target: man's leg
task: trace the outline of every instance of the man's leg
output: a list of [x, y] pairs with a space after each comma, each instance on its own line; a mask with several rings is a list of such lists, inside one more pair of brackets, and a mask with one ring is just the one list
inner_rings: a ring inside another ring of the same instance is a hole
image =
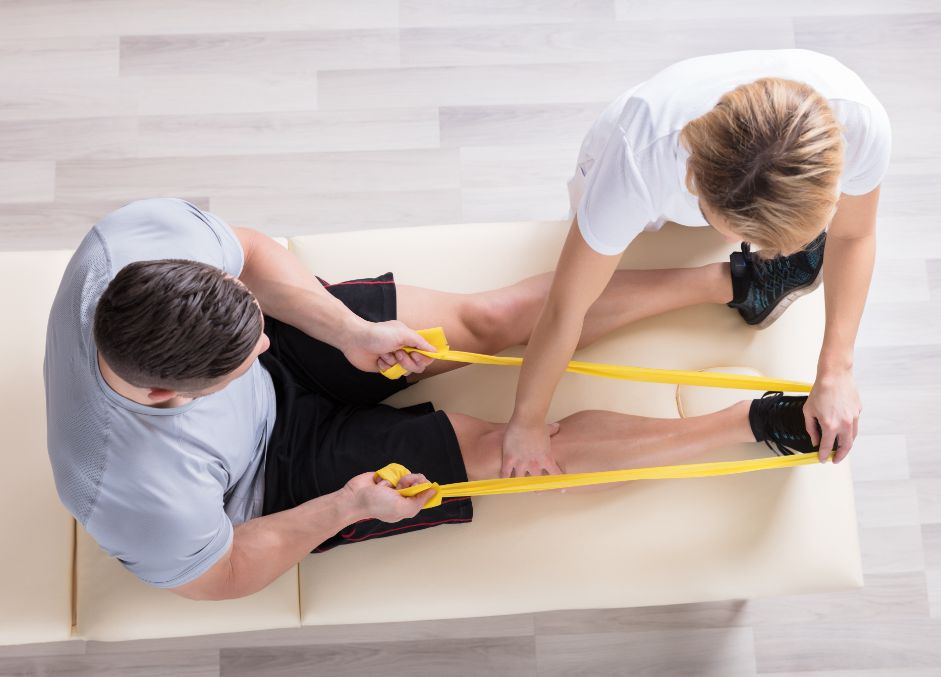
[[[683, 463], [708, 450], [722, 446], [756, 441], [748, 420], [751, 402], [742, 401], [726, 409], [706, 415], [681, 419], [665, 419], [642, 417], [605, 411], [581, 411], [559, 421], [559, 430], [552, 438], [552, 451], [556, 460], [566, 473], [591, 472], [624, 468], [647, 467]], [[503, 433], [506, 425], [491, 423], [466, 415], [449, 413], [448, 417], [457, 435], [469, 480], [496, 478], [500, 474]]]
[[[513, 346], [527, 343], [549, 290], [553, 274], [545, 273], [496, 290], [473, 294], [456, 294], [397, 284], [397, 318], [413, 328], [444, 327], [452, 346], [459, 350], [491, 354]], [[695, 268], [656, 270], [619, 270], [587, 314], [579, 346], [588, 345], [608, 333], [631, 322], [687, 306], [703, 303], [726, 303], [733, 298], [728, 264], [718, 263]], [[418, 379], [464, 366], [456, 362], [435, 362], [423, 373], [409, 378]]]

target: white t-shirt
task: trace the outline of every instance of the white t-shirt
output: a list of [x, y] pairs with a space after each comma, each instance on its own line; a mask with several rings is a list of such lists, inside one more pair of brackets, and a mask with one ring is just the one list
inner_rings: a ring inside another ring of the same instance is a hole
[[827, 99], [844, 130], [844, 166], [840, 182], [841, 192], [852, 196], [868, 193], [880, 184], [888, 166], [891, 144], [891, 128], [884, 108], [856, 74], [832, 57], [806, 50], [762, 50], [705, 56], [678, 62], [635, 87], [610, 104], [591, 128], [583, 143], [574, 176], [569, 185], [573, 213], [577, 213], [581, 235], [594, 250], [607, 255], [620, 254], [642, 230], [658, 230], [667, 220], [690, 226], [708, 226], [699, 209], [698, 199], [685, 188], [686, 164], [689, 154], [678, 140], [684, 125], [710, 111], [725, 92], [767, 76], [805, 82]]

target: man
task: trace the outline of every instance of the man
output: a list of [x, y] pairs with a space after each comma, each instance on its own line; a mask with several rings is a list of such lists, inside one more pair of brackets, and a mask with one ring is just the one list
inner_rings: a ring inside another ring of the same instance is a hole
[[[310, 275], [288, 251], [258, 232], [235, 228], [179, 199], [151, 199], [132, 203], [103, 218], [85, 237], [67, 268], [50, 315], [45, 366], [49, 451], [59, 494], [67, 508], [104, 549], [145, 582], [193, 599], [226, 599], [259, 591], [311, 551], [441, 524], [465, 522], [473, 517], [470, 499], [455, 499], [419, 513], [429, 492], [408, 499], [373, 477], [375, 470], [394, 460], [423, 473], [404, 478], [405, 487], [429, 478], [442, 483], [498, 477], [504, 426], [422, 405], [400, 410], [377, 403], [415, 380], [458, 367], [401, 351], [403, 345], [431, 349], [410, 327], [443, 325], [456, 348], [490, 353], [527, 340], [550, 283], [546, 274], [479, 295], [456, 295], [396, 285], [391, 275], [330, 285]], [[648, 419], [606, 412], [580, 412], [548, 427], [556, 459], [572, 473], [680, 462], [710, 447], [760, 440], [782, 453], [813, 450], [799, 414], [804, 399], [774, 395], [705, 416], [678, 420]], [[624, 271], [586, 321], [585, 342], [631, 320], [623, 300], [644, 279], [641, 271]], [[413, 375], [393, 382], [374, 372], [397, 362]]]

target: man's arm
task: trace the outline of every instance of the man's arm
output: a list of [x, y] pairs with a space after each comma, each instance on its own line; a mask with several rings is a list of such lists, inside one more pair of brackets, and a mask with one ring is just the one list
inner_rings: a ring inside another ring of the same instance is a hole
[[413, 330], [398, 321], [374, 323], [363, 320], [328, 292], [293, 254], [264, 234], [245, 228], [234, 228], [243, 249], [245, 262], [240, 278], [255, 295], [265, 314], [289, 324], [311, 336], [341, 350], [353, 365], [364, 371], [375, 371], [398, 362], [409, 372], [420, 372], [433, 360], [424, 356], [398, 350], [404, 345], [431, 351], [435, 349]]
[[[839, 438], [840, 446], [834, 456], [834, 461], [839, 462], [849, 453], [858, 432], [858, 422], [861, 406], [853, 375], [854, 347], [871, 280], [875, 257], [876, 219], [879, 191], [878, 187], [869, 193], [857, 196], [843, 195], [829, 229], [823, 266], [826, 312], [826, 327], [814, 387], [804, 408], [805, 425], [814, 443], [820, 443], [820, 460], [825, 460], [833, 448], [835, 438]], [[815, 421], [820, 423], [822, 434], [818, 433]]]
[[[412, 498], [404, 498], [384, 480], [376, 484], [371, 473], [365, 473], [350, 480], [341, 490], [308, 501], [292, 509], [251, 520], [236, 526], [229, 551], [205, 573], [193, 581], [172, 589], [177, 595], [196, 600], [219, 600], [243, 597], [261, 590], [298, 562], [317, 546], [353, 522], [368, 518], [374, 518], [389, 522], [396, 522], [415, 515], [434, 493], [432, 488]], [[411, 474], [402, 479], [398, 486], [402, 488], [427, 481], [421, 474]]]

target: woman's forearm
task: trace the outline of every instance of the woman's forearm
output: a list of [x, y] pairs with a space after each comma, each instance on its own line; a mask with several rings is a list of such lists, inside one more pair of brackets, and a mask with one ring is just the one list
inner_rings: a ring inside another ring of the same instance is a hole
[[875, 256], [875, 233], [863, 237], [850, 239], [834, 237], [828, 239], [823, 270], [825, 290], [826, 312], [826, 328], [818, 365], [818, 375], [822, 376], [835, 371], [852, 370], [854, 347], [871, 280]]
[[563, 248], [548, 296], [530, 338], [525, 354], [517, 391], [516, 404], [511, 421], [512, 426], [534, 428], [543, 424], [555, 390], [580, 338], [585, 316], [590, 308], [607, 286], [621, 257], [600, 255], [590, 248], [582, 237], [576, 219], [572, 225]]
[[550, 297], [540, 315], [525, 352], [517, 390], [514, 412], [511, 420], [512, 424], [536, 428], [544, 423], [552, 398], [567, 364], [575, 350], [581, 334], [584, 316], [575, 312], [567, 313]]

